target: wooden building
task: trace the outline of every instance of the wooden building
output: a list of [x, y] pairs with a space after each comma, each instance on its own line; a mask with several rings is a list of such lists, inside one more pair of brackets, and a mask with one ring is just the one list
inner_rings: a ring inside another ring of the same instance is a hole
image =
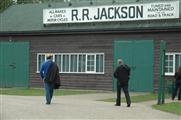
[[43, 85], [39, 73], [41, 64], [45, 61], [47, 52], [53, 54], [54, 61], [58, 64], [60, 71], [60, 76], [62, 83], [62, 88], [75, 88], [88, 89], [111, 90], [115, 89], [115, 80], [113, 77], [113, 72], [116, 66], [116, 62], [118, 58], [122, 58], [124, 62], [131, 67], [131, 76], [129, 89], [132, 91], [152, 91], [157, 90], [159, 77], [159, 54], [161, 40], [166, 43], [165, 72], [165, 76], [166, 80], [173, 80], [175, 71], [181, 64], [181, 1], [161, 1], [145, 0], [139, 1], [133, 0], [125, 1], [119, 0], [118, 2], [108, 1], [96, 1], [88, 2], [84, 1], [74, 2], [70, 2], [31, 4], [16, 4], [12, 5], [0, 13], [0, 73], [1, 87], [42, 87]]

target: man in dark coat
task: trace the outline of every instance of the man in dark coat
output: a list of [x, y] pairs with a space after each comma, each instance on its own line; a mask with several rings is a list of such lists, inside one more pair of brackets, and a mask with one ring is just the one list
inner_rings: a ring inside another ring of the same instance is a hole
[[41, 77], [44, 82], [46, 97], [46, 104], [50, 104], [53, 96], [53, 93], [54, 89], [58, 89], [60, 85], [60, 81], [59, 72], [58, 66], [52, 61], [53, 57], [52, 55], [47, 55], [47, 61], [45, 61], [42, 65], [40, 72]]
[[119, 65], [115, 71], [114, 73], [114, 77], [117, 78], [117, 95], [116, 104], [114, 105], [119, 106], [120, 106], [121, 98], [121, 89], [123, 89], [126, 99], [127, 103], [127, 107], [130, 107], [131, 103], [131, 102], [128, 90], [128, 84], [130, 73], [130, 69], [128, 65], [122, 63], [124, 62], [120, 59], [118, 59], [118, 63]]
[[175, 87], [174, 91], [172, 95], [172, 100], [174, 100], [177, 94], [178, 91], [178, 100], [181, 100], [181, 68], [180, 66], [175, 74]]

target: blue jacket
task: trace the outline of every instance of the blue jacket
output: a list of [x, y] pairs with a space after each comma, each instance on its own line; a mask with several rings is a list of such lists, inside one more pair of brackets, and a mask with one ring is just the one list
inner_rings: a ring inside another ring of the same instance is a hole
[[46, 77], [47, 74], [50, 66], [52, 62], [51, 60], [48, 60], [44, 62], [41, 67], [40, 73], [42, 80]]

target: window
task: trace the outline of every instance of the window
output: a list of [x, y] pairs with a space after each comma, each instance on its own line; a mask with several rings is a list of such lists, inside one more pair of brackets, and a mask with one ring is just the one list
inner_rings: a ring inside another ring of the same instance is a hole
[[103, 63], [104, 59], [103, 61], [104, 57], [104, 56], [100, 54], [96, 55], [96, 72], [103, 72], [103, 67], [104, 65]]
[[41, 54], [39, 54], [37, 60], [38, 58], [38, 62], [37, 65], [38, 63], [37, 67], [37, 71], [40, 71], [42, 63], [45, 61], [45, 55]]
[[165, 60], [165, 75], [174, 75], [175, 73], [175, 72], [180, 65], [181, 67], [181, 53], [166, 53]]
[[[61, 64], [62, 60], [61, 61], [62, 57], [61, 59], [62, 55], [56, 54], [55, 54], [55, 63], [59, 66], [57, 67], [61, 68], [62, 62]], [[63, 70], [59, 69], [60, 72]]]
[[176, 71], [180, 66], [181, 68], [181, 54], [176, 54], [175, 57], [175, 65]]
[[[48, 54], [46, 53], [39, 53], [37, 56], [37, 72], [39, 72], [41, 68], [41, 66], [46, 60], [45, 54]], [[53, 61], [55, 61], [55, 56], [56, 58], [55, 54], [53, 57]], [[58, 65], [58, 64], [57, 63], [57, 65]]]
[[77, 64], [78, 59], [77, 61], [77, 55], [71, 55], [70, 61], [71, 59], [70, 64], [70, 72], [77, 72], [77, 68], [78, 62]]
[[78, 65], [78, 72], [86, 72], [85, 68], [86, 66], [86, 55], [82, 55], [84, 54], [80, 55], [79, 54]]
[[70, 63], [69, 59], [70, 61], [69, 55], [63, 55], [62, 64], [62, 72], [69, 72], [70, 70], [69, 66], [70, 66], [69, 62]]
[[[56, 53], [51, 55], [53, 55], [53, 61], [58, 65], [60, 73], [89, 73], [104, 74], [104, 53]], [[45, 54], [47, 53], [41, 53], [37, 54], [37, 72], [39, 72], [42, 64], [46, 59]]]
[[95, 55], [87, 55], [87, 72], [95, 72]]

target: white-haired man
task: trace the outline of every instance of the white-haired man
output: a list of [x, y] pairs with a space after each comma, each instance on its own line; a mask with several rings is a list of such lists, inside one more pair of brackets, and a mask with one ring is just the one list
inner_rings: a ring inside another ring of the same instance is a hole
[[119, 65], [115, 71], [114, 73], [114, 77], [117, 78], [117, 95], [116, 104], [114, 105], [119, 106], [121, 105], [121, 89], [123, 89], [126, 99], [127, 103], [127, 107], [130, 107], [131, 103], [131, 102], [128, 90], [128, 84], [130, 73], [130, 69], [128, 65], [124, 64], [122, 59], [118, 59], [118, 63]]

